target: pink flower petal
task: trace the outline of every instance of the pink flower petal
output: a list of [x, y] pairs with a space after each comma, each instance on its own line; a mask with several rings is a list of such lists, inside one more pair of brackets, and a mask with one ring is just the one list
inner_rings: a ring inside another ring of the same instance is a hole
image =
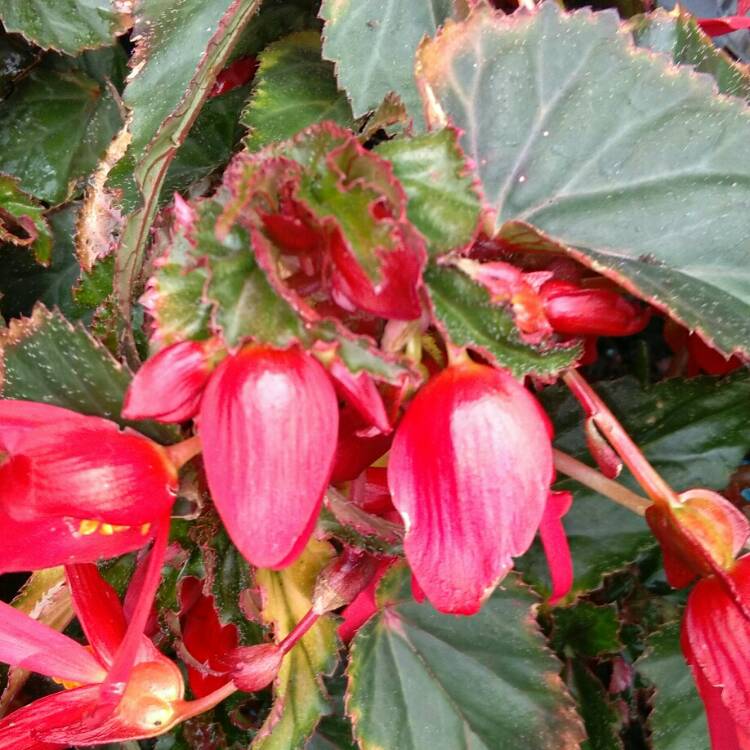
[[154, 419], [164, 422], [182, 422], [192, 418], [198, 411], [201, 396], [212, 369], [205, 352], [205, 345], [199, 342], [185, 341], [167, 347], [151, 358], [142, 366], [129, 386], [121, 415], [126, 419]]
[[68, 637], [20, 612], [4, 602], [0, 602], [0, 662], [6, 663], [55, 678], [86, 684], [99, 683], [106, 675], [104, 668], [88, 650]]
[[329, 371], [336, 389], [359, 413], [370, 424], [378, 428], [381, 433], [387, 433], [392, 430], [383, 400], [372, 377], [365, 370], [353, 374], [344, 363], [337, 359], [332, 362]]
[[745, 607], [750, 603], [750, 554], [738, 560], [729, 574], [736, 592], [730, 596], [723, 582], [715, 577], [703, 579], [696, 584], [689, 597], [683, 625], [683, 647], [695, 670], [699, 671], [708, 683], [715, 688], [721, 688], [721, 701], [735, 722], [742, 727], [750, 726], [750, 623], [733, 600], [732, 596], [739, 596]]
[[417, 394], [397, 430], [391, 450], [388, 479], [396, 509], [400, 512], [406, 529], [405, 552], [415, 576], [431, 603], [441, 611], [462, 614], [474, 614], [512, 565], [512, 557], [523, 553], [529, 547], [541, 520], [553, 474], [552, 453], [546, 425], [535, 398], [506, 372], [470, 362], [451, 366], [434, 378]]
[[335, 393], [326, 373], [316, 361], [296, 347], [283, 351], [261, 346], [250, 346], [223, 362], [212, 376], [201, 403], [200, 426], [204, 460], [209, 486], [219, 512], [233, 541], [248, 560], [258, 567], [280, 568], [289, 564], [298, 556], [312, 532], [331, 471], [336, 444], [338, 409]]
[[114, 423], [90, 417], [83, 419], [77, 416], [67, 421], [50, 423], [14, 436], [14, 444], [11, 455], [0, 467], [1, 504], [5, 513], [20, 521], [28, 521], [45, 517], [69, 516], [81, 519], [93, 519], [116, 525], [139, 526], [164, 516], [173, 503], [177, 484], [177, 473], [161, 446], [134, 432], [121, 432]]
[[573, 582], [573, 566], [572, 559], [565, 530], [561, 519], [570, 509], [572, 502], [572, 494], [566, 490], [561, 492], [550, 492], [549, 497], [539, 529], [540, 536], [549, 567], [552, 584], [552, 589], [549, 599], [549, 604], [555, 604], [569, 593]]

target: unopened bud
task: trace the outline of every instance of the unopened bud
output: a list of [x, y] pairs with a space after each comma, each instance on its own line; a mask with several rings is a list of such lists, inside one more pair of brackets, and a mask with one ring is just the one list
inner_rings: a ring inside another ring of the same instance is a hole
[[599, 431], [593, 418], [587, 418], [584, 427], [589, 452], [596, 462], [603, 475], [610, 479], [616, 479], [621, 472], [623, 465], [621, 460], [614, 450]]
[[378, 559], [366, 552], [352, 548], [345, 547], [341, 555], [324, 570], [317, 580], [312, 599], [312, 611], [319, 615], [332, 611], [349, 603], [366, 587], [375, 574], [378, 567]]
[[277, 676], [284, 654], [277, 644], [269, 643], [234, 649], [228, 654], [225, 660], [229, 667], [232, 680], [237, 688], [245, 692], [256, 692], [270, 685]]

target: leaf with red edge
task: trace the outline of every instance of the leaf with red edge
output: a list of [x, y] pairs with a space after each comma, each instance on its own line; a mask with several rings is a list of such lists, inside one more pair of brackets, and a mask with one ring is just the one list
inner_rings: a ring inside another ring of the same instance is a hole
[[417, 604], [410, 594], [409, 577], [400, 565], [386, 574], [378, 590], [377, 601], [382, 609], [361, 628], [353, 640], [348, 671], [347, 711], [353, 721], [355, 736], [362, 750], [435, 750], [521, 748], [540, 750], [577, 750], [585, 737], [583, 725], [559, 676], [561, 665], [550, 651], [536, 623], [534, 609], [540, 601], [511, 574], [474, 617], [455, 617], [437, 612], [428, 604]]
[[485, 199], [495, 215], [496, 230], [509, 220], [529, 222], [560, 242], [572, 257], [605, 275], [703, 335], [717, 349], [750, 357], [750, 288], [744, 247], [736, 241], [750, 232], [750, 171], [745, 161], [736, 159], [750, 139], [750, 116], [743, 101], [715, 97], [712, 81], [636, 48], [614, 12], [564, 11], [549, 1], [530, 14], [501, 15], [481, 6], [463, 22], [448, 22], [433, 40], [424, 41], [417, 55], [417, 76], [432, 126], [451, 123], [462, 130], [462, 145], [476, 164]]
[[388, 470], [388, 482], [396, 508], [402, 516], [406, 530], [404, 549], [416, 579], [434, 606], [440, 611], [473, 615], [512, 566], [512, 558], [525, 552], [532, 541], [543, 516], [553, 475], [552, 454], [546, 419], [534, 397], [506, 372], [469, 362], [446, 368], [418, 392], [399, 425], [391, 449]]
[[51, 262], [53, 242], [50, 226], [44, 216], [44, 208], [19, 188], [16, 179], [0, 174], [0, 242], [8, 242], [14, 245], [31, 248], [37, 262], [47, 265]]
[[201, 402], [200, 423], [204, 462], [209, 485], [218, 510], [231, 537], [244, 556], [258, 567], [283, 568], [298, 556], [312, 532], [331, 470], [336, 439], [338, 408], [334, 390], [323, 368], [307, 354], [295, 347], [284, 351], [252, 345], [224, 360], [212, 376]]

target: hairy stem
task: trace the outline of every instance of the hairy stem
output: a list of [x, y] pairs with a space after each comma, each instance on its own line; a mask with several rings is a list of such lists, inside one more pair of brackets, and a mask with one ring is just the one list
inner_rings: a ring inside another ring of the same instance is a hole
[[567, 454], [553, 448], [555, 466], [558, 471], [586, 486], [622, 506], [641, 516], [645, 516], [645, 511], [651, 504], [647, 499], [633, 492], [617, 482], [606, 477], [598, 471]]
[[573, 369], [563, 374], [563, 379], [573, 394], [578, 399], [587, 415], [594, 421], [596, 426], [628, 467], [650, 499], [656, 504], [672, 506], [680, 505], [680, 500], [674, 491], [651, 465], [608, 407], [579, 373]]

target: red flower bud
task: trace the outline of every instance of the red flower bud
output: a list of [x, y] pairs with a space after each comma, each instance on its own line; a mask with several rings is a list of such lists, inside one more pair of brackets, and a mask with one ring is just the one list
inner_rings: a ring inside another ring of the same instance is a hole
[[530, 545], [542, 518], [553, 476], [552, 452], [547, 424], [534, 397], [506, 372], [471, 362], [450, 366], [425, 385], [414, 399], [397, 430], [391, 450], [388, 478], [395, 506], [403, 518], [406, 531], [404, 549], [416, 579], [434, 606], [443, 612], [474, 614], [512, 565], [512, 557], [522, 554]]
[[553, 280], [542, 285], [540, 293], [544, 303], [544, 310], [547, 318], [555, 331], [564, 334], [598, 336], [627, 336], [640, 332], [647, 324], [650, 318], [650, 309], [628, 300], [616, 292], [606, 289], [589, 289], [580, 287], [572, 282]]
[[339, 608], [351, 602], [368, 584], [375, 574], [378, 566], [378, 559], [366, 552], [349, 547], [345, 547], [341, 555], [322, 571], [317, 580], [312, 598], [312, 609], [315, 614], [321, 615]]
[[200, 431], [205, 469], [211, 494], [228, 532], [243, 555], [255, 566], [279, 569], [290, 564], [300, 553], [312, 532], [332, 467], [338, 424], [338, 407], [334, 390], [327, 375], [319, 363], [297, 347], [282, 351], [265, 346], [252, 345], [225, 359], [212, 376], [203, 396], [200, 412]]
[[734, 564], [735, 555], [739, 552], [750, 534], [750, 525], [744, 515], [722, 496], [709, 490], [695, 489], [681, 494], [682, 505], [675, 507], [652, 505], [646, 510], [646, 520], [662, 546], [665, 570], [669, 584], [676, 588], [686, 587], [696, 576], [729, 570]]
[[213, 367], [207, 355], [205, 342], [184, 341], [167, 347], [146, 362], [135, 376], [127, 391], [121, 415], [129, 420], [154, 419], [164, 422], [182, 422], [194, 417], [198, 410], [203, 390], [210, 376]]
[[272, 683], [277, 675], [284, 657], [284, 653], [277, 644], [268, 643], [235, 649], [228, 656], [226, 660], [230, 667], [231, 676], [234, 683], [240, 690], [247, 692], [256, 692], [266, 687]]
[[209, 94], [209, 99], [226, 93], [249, 83], [253, 78], [258, 67], [257, 59], [253, 56], [247, 56], [236, 60], [218, 74], [214, 85]]

